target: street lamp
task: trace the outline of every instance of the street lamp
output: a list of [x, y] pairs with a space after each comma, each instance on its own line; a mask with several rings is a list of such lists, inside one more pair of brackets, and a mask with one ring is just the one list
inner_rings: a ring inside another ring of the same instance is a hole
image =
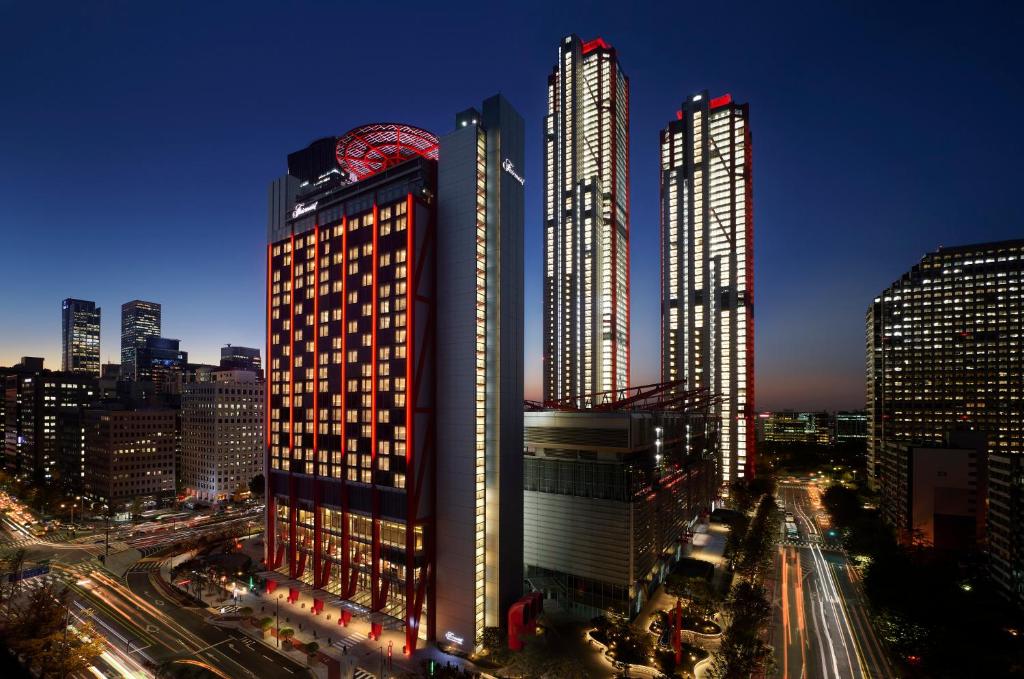
[[277, 641], [277, 645], [279, 649], [280, 646], [280, 625], [279, 612], [281, 599], [283, 598], [283, 594], [279, 594], [277, 598], [276, 617]]

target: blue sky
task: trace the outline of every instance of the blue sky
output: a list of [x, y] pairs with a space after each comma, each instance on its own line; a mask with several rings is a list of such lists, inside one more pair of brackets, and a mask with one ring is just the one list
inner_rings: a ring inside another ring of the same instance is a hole
[[96, 300], [103, 308], [102, 357], [118, 360], [120, 303], [140, 297], [163, 303], [164, 335], [179, 338], [194, 361], [215, 361], [222, 343], [262, 346], [266, 184], [284, 171], [286, 154], [319, 137], [372, 121], [397, 119], [444, 134], [457, 112], [500, 90], [527, 120], [527, 395], [537, 396], [540, 378], [540, 134], [546, 83], [562, 35], [601, 36], [616, 47], [631, 82], [633, 371], [635, 384], [658, 380], [657, 136], [685, 95], [704, 88], [750, 103], [754, 138], [756, 363], [758, 408], [860, 407], [863, 403], [863, 314], [873, 296], [935, 246], [1023, 237], [1021, 182], [1022, 57], [1015, 46], [1024, 24], [1018, 5], [975, 3], [644, 3], [96, 3], [45, 5], [0, 1], [0, 231], [4, 283], [0, 304], [0, 365], [24, 355], [44, 355], [50, 367], [59, 367], [60, 300], [69, 296]]

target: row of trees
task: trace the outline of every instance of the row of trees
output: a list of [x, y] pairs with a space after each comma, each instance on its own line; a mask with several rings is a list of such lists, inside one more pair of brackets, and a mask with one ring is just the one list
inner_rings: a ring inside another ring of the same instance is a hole
[[726, 555], [732, 568], [748, 579], [759, 580], [772, 565], [773, 551], [780, 526], [779, 509], [773, 494], [766, 493], [762, 495], [752, 519], [741, 513], [733, 520], [726, 546]]
[[[103, 641], [89, 620], [77, 619], [71, 612], [68, 590], [48, 583], [36, 588], [27, 596], [19, 597], [20, 583], [4, 582], [0, 590], [0, 602], [3, 606], [3, 615], [0, 619], [0, 645], [10, 649], [38, 678], [64, 677], [86, 670], [104, 650]], [[5, 557], [0, 568], [1, 573], [19, 572], [24, 566], [25, 550], [19, 550]]]
[[773, 647], [763, 640], [762, 633], [771, 618], [772, 607], [763, 586], [750, 580], [743, 580], [734, 587], [725, 603], [725, 612], [729, 625], [722, 637], [722, 643], [715, 655], [708, 674], [714, 679], [747, 679], [755, 672], [764, 675], [771, 673], [773, 666]]
[[980, 553], [946, 552], [921, 544], [899, 545], [889, 525], [884, 523], [878, 510], [865, 508], [863, 499], [853, 490], [837, 485], [825, 490], [822, 500], [849, 551], [860, 556], [865, 564], [864, 591], [868, 598], [875, 627], [882, 639], [905, 663], [924, 675], [935, 677], [994, 676], [1024, 677], [1024, 617], [992, 589], [985, 574], [985, 561]]

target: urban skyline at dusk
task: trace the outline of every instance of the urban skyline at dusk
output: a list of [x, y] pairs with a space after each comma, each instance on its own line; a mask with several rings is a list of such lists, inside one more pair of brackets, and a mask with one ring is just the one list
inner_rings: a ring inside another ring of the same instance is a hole
[[[1014, 25], [996, 12], [965, 25], [952, 7], [885, 11], [813, 7], [748, 11], [728, 39], [735, 47], [721, 51], [722, 35], [693, 27], [719, 25], [728, 16], [695, 8], [702, 21], [658, 22], [654, 7], [608, 20], [609, 12], [584, 13], [538, 6], [502, 18], [502, 40], [488, 32], [499, 17], [480, 7], [438, 18], [410, 6], [401, 11], [430, 41], [429, 70], [446, 76], [416, 78], [417, 61], [404, 52], [385, 52], [367, 60], [375, 40], [372, 30], [346, 33], [344, 48], [309, 40], [300, 59], [292, 48], [308, 25], [335, 21], [354, 26], [373, 22], [374, 9], [294, 11], [254, 6], [242, 17], [227, 8], [210, 8], [200, 24], [188, 13], [158, 15], [156, 8], [97, 11], [73, 9], [43, 22], [29, 6], [8, 9], [0, 55], [9, 62], [31, 50], [17, 25], [37, 25], [31, 40], [62, 44], [62, 50], [35, 52], [33, 69], [11, 70], [3, 76], [11, 105], [0, 113], [5, 128], [20, 130], [0, 141], [0, 193], [9, 207], [0, 221], [9, 251], [27, 253], [4, 264], [13, 281], [43, 274], [0, 300], [0, 312], [20, 322], [5, 325], [0, 338], [0, 364], [13, 364], [23, 355], [43, 355], [52, 369], [60, 366], [60, 300], [74, 296], [103, 306], [101, 361], [119, 360], [119, 305], [135, 298], [162, 303], [164, 335], [180, 339], [193, 361], [214, 362], [224, 343], [264, 347], [262, 309], [265, 179], [282, 173], [283, 154], [325, 134], [337, 134], [370, 120], [401, 119], [439, 133], [449, 128], [450, 111], [484, 92], [500, 91], [521, 111], [526, 122], [526, 397], [541, 394], [541, 127], [545, 107], [543, 86], [560, 35], [602, 36], [615, 46], [631, 85], [631, 195], [632, 384], [658, 382], [658, 134], [688, 95], [706, 88], [750, 103], [756, 173], [754, 189], [758, 408], [857, 408], [864, 400], [863, 314], [873, 295], [936, 246], [1013, 238], [1021, 209], [1012, 188], [1019, 141], [1010, 116], [993, 115], [977, 126], [975, 110], [1014, 110], [1024, 98], [1007, 42], [995, 39]], [[379, 100], [355, 95], [381, 73], [401, 72], [404, 91]], [[58, 202], [50, 194], [55, 181], [65, 182]], [[326, 66], [341, 63], [344, 78]]]

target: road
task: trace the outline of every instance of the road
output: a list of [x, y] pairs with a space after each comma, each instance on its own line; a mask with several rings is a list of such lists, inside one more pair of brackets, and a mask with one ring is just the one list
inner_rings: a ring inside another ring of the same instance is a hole
[[777, 676], [787, 679], [847, 679], [896, 677], [870, 622], [858, 574], [840, 548], [824, 538], [822, 531], [828, 522], [821, 506], [817, 485], [807, 484], [780, 484], [779, 490], [781, 509], [791, 514], [799, 532], [799, 539], [783, 539], [776, 557], [773, 630]]
[[[90, 619], [108, 641], [108, 650], [94, 665], [104, 677], [138, 677], [151, 675], [153, 667], [169, 662], [197, 665], [210, 670], [211, 676], [304, 679], [311, 675], [303, 664], [269, 650], [240, 632], [211, 625], [204, 610], [190, 605], [186, 599], [175, 600], [156, 584], [161, 558], [142, 558], [121, 578], [101, 566], [96, 559], [105, 549], [103, 533], [76, 543], [36, 537], [19, 524], [4, 517], [0, 522], [4, 530], [0, 545], [5, 552], [18, 548], [26, 550], [26, 563], [47, 559], [51, 561], [52, 574], [49, 578], [69, 590], [72, 616], [78, 619]], [[110, 541], [121, 549], [129, 547], [144, 556], [181, 541], [208, 533], [215, 533], [247, 521], [250, 517], [236, 516], [209, 518], [200, 525], [183, 522], [178, 530], [158, 530], [140, 535], [137, 529], [111, 531]], [[21, 596], [42, 585], [42, 577], [25, 582]]]

